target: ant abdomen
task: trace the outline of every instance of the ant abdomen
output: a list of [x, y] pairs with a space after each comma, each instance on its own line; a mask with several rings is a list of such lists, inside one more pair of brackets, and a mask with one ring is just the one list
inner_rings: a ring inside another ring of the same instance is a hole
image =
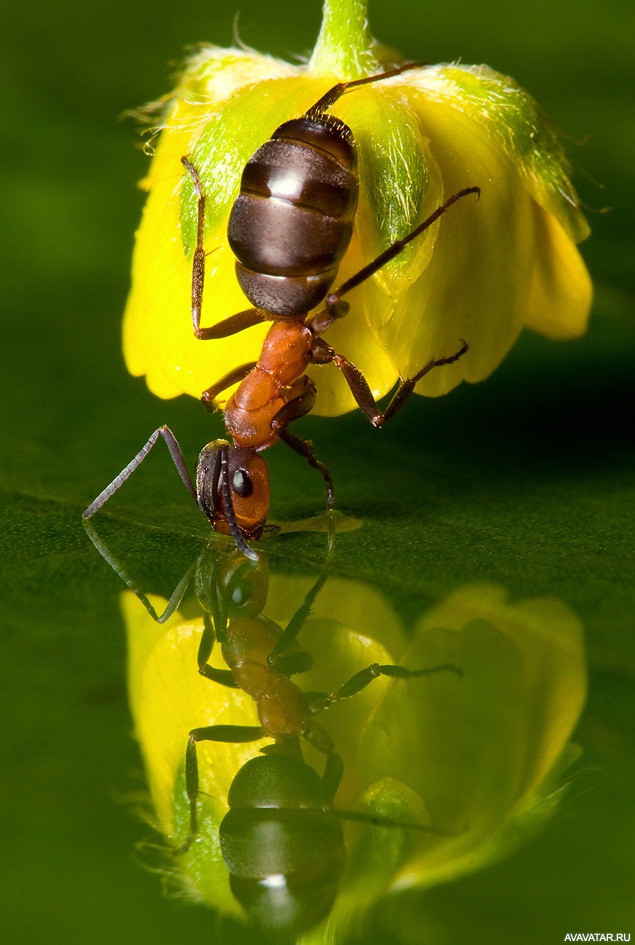
[[241, 288], [254, 306], [282, 316], [305, 314], [322, 300], [334, 282], [342, 258], [350, 242], [358, 196], [355, 150], [351, 131], [344, 123], [330, 115], [325, 114], [314, 118], [304, 117], [286, 122], [277, 129], [271, 139], [259, 148], [246, 165], [242, 176], [240, 193], [232, 208], [228, 228], [229, 243], [237, 258], [236, 271]]
[[342, 828], [317, 773], [299, 758], [273, 754], [254, 758], [247, 762], [235, 777], [229, 792], [230, 809], [220, 825], [220, 842], [224, 860], [229, 870], [232, 891], [248, 912], [262, 926], [298, 933], [312, 926], [329, 911], [336, 896], [345, 859], [345, 850]]

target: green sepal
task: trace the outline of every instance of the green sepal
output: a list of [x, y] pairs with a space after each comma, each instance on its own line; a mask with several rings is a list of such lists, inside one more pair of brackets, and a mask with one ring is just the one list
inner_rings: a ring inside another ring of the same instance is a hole
[[[189, 158], [198, 172], [206, 198], [205, 235], [218, 232], [218, 243], [225, 246], [227, 219], [233, 202], [239, 193], [241, 176], [245, 164], [263, 142], [267, 141], [278, 126], [288, 119], [300, 116], [327, 90], [328, 81], [295, 76], [264, 81], [240, 89], [224, 105], [222, 111], [211, 114]], [[186, 256], [190, 256], [196, 244], [197, 202], [191, 177], [184, 172], [181, 194], [181, 237]]]
[[[405, 237], [432, 212], [442, 198], [443, 188], [441, 175], [437, 164], [430, 152], [428, 139], [422, 134], [417, 116], [407, 102], [398, 100], [396, 91], [369, 87], [352, 92], [342, 100], [336, 112], [352, 127], [358, 151], [360, 190], [360, 200], [357, 217], [357, 229], [365, 259], [372, 259], [396, 241]], [[429, 263], [434, 248], [436, 229], [431, 229], [411, 243], [394, 259], [382, 267], [375, 278], [389, 294], [396, 295], [413, 283]]]
[[[227, 804], [207, 793], [201, 793], [197, 802], [198, 822], [198, 832], [185, 852], [174, 852], [174, 869], [171, 875], [172, 885], [180, 886], [184, 897], [208, 903], [223, 913], [242, 917], [242, 912], [231, 891], [227, 869], [222, 856], [218, 830], [220, 822], [227, 811]], [[185, 842], [190, 830], [190, 809], [185, 787], [185, 773], [182, 767], [177, 774], [175, 782], [173, 815], [174, 827], [174, 846], [176, 850]]]
[[570, 180], [570, 167], [555, 130], [539, 105], [515, 80], [484, 65], [472, 66], [453, 64], [430, 67], [418, 72], [415, 84], [433, 98], [442, 97], [446, 104], [479, 121], [496, 140], [518, 171], [528, 190], [540, 205], [558, 219], [574, 242], [579, 242], [588, 236], [589, 228], [581, 210], [579, 200]]

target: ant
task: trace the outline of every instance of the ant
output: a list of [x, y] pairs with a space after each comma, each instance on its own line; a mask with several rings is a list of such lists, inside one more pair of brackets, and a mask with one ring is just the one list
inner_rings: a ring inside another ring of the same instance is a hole
[[[237, 552], [216, 560], [216, 568], [202, 570], [212, 584], [201, 596], [202, 586], [197, 581], [197, 595], [205, 609], [204, 628], [197, 656], [198, 673], [213, 682], [243, 691], [254, 699], [259, 725], [208, 725], [190, 730], [185, 757], [185, 778], [190, 820], [188, 836], [175, 853], [184, 854], [198, 835], [199, 769], [196, 746], [203, 741], [243, 744], [267, 738], [273, 740], [237, 771], [228, 791], [228, 810], [219, 826], [220, 845], [234, 895], [252, 917], [264, 924], [296, 933], [311, 926], [329, 912], [337, 893], [346, 855], [341, 819], [348, 819], [377, 826], [437, 832], [434, 827], [418, 823], [404, 823], [368, 812], [334, 809], [334, 802], [345, 767], [330, 735], [315, 720], [315, 715], [359, 693], [381, 676], [403, 681], [446, 671], [461, 675], [462, 671], [450, 663], [422, 669], [410, 669], [402, 665], [374, 663], [362, 669], [332, 692], [304, 692], [291, 677], [311, 669], [313, 658], [298, 645], [297, 638], [328, 575], [323, 570], [284, 629], [263, 615], [267, 583], [266, 558], [253, 565]], [[322, 775], [303, 759], [302, 739], [326, 758]], [[228, 670], [211, 666], [209, 662], [215, 642], [219, 643]]]
[[[401, 665], [373, 663], [358, 671], [332, 692], [304, 691], [292, 678], [313, 668], [313, 658], [297, 641], [330, 574], [325, 566], [284, 627], [264, 616], [269, 584], [268, 558], [263, 554], [253, 563], [235, 548], [224, 552], [203, 551], [181, 580], [160, 614], [88, 522], [85, 529], [99, 552], [139, 599], [154, 621], [164, 624], [179, 607], [191, 580], [203, 614], [203, 630], [197, 654], [198, 673], [214, 683], [251, 695], [258, 714], [259, 725], [207, 725], [190, 730], [185, 753], [185, 783], [189, 815], [188, 835], [172, 852], [184, 856], [199, 834], [199, 765], [196, 746], [201, 742], [252, 743], [267, 737], [272, 741], [237, 770], [227, 793], [228, 810], [218, 827], [221, 852], [230, 876], [231, 891], [252, 918], [265, 925], [296, 934], [319, 922], [330, 910], [336, 897], [347, 856], [341, 820], [354, 821], [377, 827], [417, 831], [442, 835], [442, 831], [421, 822], [405, 822], [368, 811], [341, 809], [334, 804], [345, 766], [329, 733], [314, 720], [317, 715], [344, 700], [356, 696], [381, 676], [403, 681], [447, 671], [462, 676], [461, 669], [449, 663], [415, 670]], [[303, 756], [303, 740], [325, 758], [322, 775]], [[209, 664], [215, 644], [219, 644], [227, 669]]]
[[[221, 339], [265, 321], [273, 322], [264, 340], [259, 360], [236, 367], [203, 392], [201, 401], [212, 410], [217, 396], [229, 387], [240, 384], [224, 407], [224, 424], [234, 443], [216, 439], [202, 449], [196, 465], [196, 486], [192, 483], [178, 442], [167, 426], [158, 428], [135, 457], [83, 513], [84, 520], [93, 516], [140, 464], [160, 437], [164, 439], [184, 484], [216, 531], [233, 536], [236, 546], [253, 561], [258, 557], [246, 540], [261, 538], [269, 510], [270, 488], [267, 466], [259, 453], [281, 439], [324, 476], [329, 511], [334, 508], [333, 482], [328, 467], [316, 457], [312, 445], [288, 429], [291, 423], [312, 411], [316, 395], [315, 383], [304, 373], [309, 364], [334, 364], [341, 371], [357, 403], [375, 427], [380, 427], [398, 412], [421, 379], [434, 368], [455, 362], [469, 349], [466, 342], [451, 356], [430, 359], [413, 377], [402, 379], [386, 409], [381, 411], [363, 374], [349, 359], [333, 350], [321, 336], [335, 321], [347, 314], [350, 305], [343, 297], [373, 275], [444, 214], [456, 202], [472, 193], [480, 197], [480, 188], [472, 185], [456, 192], [402, 239], [396, 241], [334, 290], [330, 291], [351, 238], [358, 199], [357, 159], [352, 129], [328, 111], [350, 89], [399, 75], [419, 64], [407, 63], [376, 75], [336, 84], [301, 117], [283, 123], [247, 162], [228, 223], [228, 241], [236, 257], [236, 274], [240, 286], [253, 307], [228, 317], [211, 327], [201, 327], [206, 252], [204, 248], [205, 196], [199, 173], [186, 156], [180, 159], [192, 182], [197, 200], [197, 240], [192, 263], [191, 311], [194, 334], [200, 340]], [[310, 314], [323, 301], [323, 309]]]

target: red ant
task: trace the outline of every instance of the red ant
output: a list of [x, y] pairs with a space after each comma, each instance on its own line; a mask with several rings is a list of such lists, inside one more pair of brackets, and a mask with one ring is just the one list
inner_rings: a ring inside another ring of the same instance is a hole
[[[411, 232], [395, 242], [331, 293], [331, 288], [351, 238], [358, 197], [357, 160], [352, 130], [327, 110], [349, 89], [395, 76], [414, 66], [412, 62], [376, 75], [335, 85], [300, 118], [287, 121], [256, 151], [243, 170], [240, 192], [229, 215], [228, 240], [237, 258], [236, 271], [239, 284], [254, 307], [231, 316], [210, 327], [200, 327], [206, 254], [203, 244], [206, 198], [198, 172], [185, 156], [181, 160], [192, 181], [197, 198], [197, 241], [193, 256], [191, 308], [194, 333], [199, 340], [220, 339], [267, 320], [274, 322], [265, 338], [259, 360], [236, 367], [201, 394], [202, 402], [211, 410], [219, 393], [239, 382], [224, 409], [224, 423], [234, 442], [216, 439], [203, 448], [196, 466], [196, 487], [192, 484], [179, 444], [167, 426], [158, 428], [131, 462], [82, 514], [89, 519], [136, 469], [161, 435], [165, 440], [183, 482], [216, 531], [232, 535], [238, 548], [252, 560], [258, 557], [245, 540], [260, 538], [269, 510], [270, 488], [266, 463], [258, 454], [280, 438], [322, 474], [326, 485], [328, 510], [334, 507], [333, 481], [327, 466], [315, 457], [312, 445], [289, 430], [290, 423], [308, 414], [315, 404], [316, 386], [304, 372], [309, 364], [335, 364], [343, 374], [359, 407], [375, 427], [380, 427], [402, 407], [419, 380], [436, 367], [456, 362], [469, 348], [465, 341], [453, 355], [430, 360], [412, 377], [402, 380], [384, 412], [380, 409], [363, 374], [350, 360], [334, 351], [321, 337], [334, 321], [347, 313], [350, 305], [342, 298], [388, 263], [462, 197], [480, 193], [479, 186], [466, 187], [451, 196]], [[315, 314], [307, 314], [323, 301], [325, 306]]]
[[[220, 844], [233, 893], [253, 918], [280, 929], [297, 932], [313, 925], [329, 911], [337, 893], [347, 854], [340, 819], [378, 826], [442, 834], [430, 824], [400, 822], [368, 811], [335, 809], [334, 804], [345, 766], [326, 730], [315, 721], [315, 715], [342, 701], [355, 696], [381, 676], [403, 681], [447, 671], [462, 677], [462, 670], [450, 663], [414, 670], [397, 664], [372, 664], [360, 670], [332, 692], [305, 692], [291, 678], [312, 668], [313, 659], [296, 641], [329, 574], [325, 570], [317, 579], [284, 629], [261, 613], [266, 601], [267, 573], [264, 556], [256, 565], [234, 555], [213, 559], [213, 566], [202, 567], [196, 593], [204, 609], [204, 629], [197, 656], [199, 674], [214, 682], [241, 690], [254, 698], [259, 725], [208, 725], [190, 730], [185, 759], [185, 780], [190, 812], [190, 832], [176, 852], [183, 855], [198, 835], [199, 767], [196, 748], [200, 742], [251, 743], [269, 737], [272, 741], [238, 770], [228, 790], [228, 811], [219, 825]], [[307, 742], [326, 758], [322, 775], [304, 759], [300, 740]], [[208, 663], [217, 640], [228, 669], [217, 668]]]
[[[197, 747], [201, 742], [248, 744], [269, 737], [270, 743], [238, 769], [230, 785], [227, 800], [229, 809], [218, 826], [220, 846], [234, 895], [253, 919], [272, 928], [297, 933], [314, 925], [330, 910], [338, 891], [347, 856], [342, 820], [356, 821], [370, 826], [446, 835], [431, 824], [394, 819], [365, 810], [349, 810], [334, 806], [345, 767], [330, 735], [314, 718], [343, 700], [356, 696], [381, 676], [403, 681], [449, 672], [462, 677], [462, 670], [449, 662], [415, 670], [394, 663], [366, 665], [331, 692], [304, 691], [292, 678], [313, 668], [313, 658], [300, 644], [298, 639], [330, 574], [326, 565], [284, 627], [264, 615], [270, 577], [265, 553], [254, 564], [237, 551], [204, 551], [180, 581], [161, 614], [89, 524], [85, 527], [97, 550], [142, 603], [154, 621], [165, 624], [179, 606], [191, 582], [203, 613], [203, 631], [197, 653], [198, 672], [213, 683], [239, 690], [254, 698], [259, 725], [208, 724], [190, 730], [185, 753], [185, 782], [190, 828], [173, 853], [183, 856], [199, 835], [199, 763]], [[303, 741], [325, 757], [321, 773], [303, 757]], [[227, 669], [214, 666], [209, 661], [218, 642]]]

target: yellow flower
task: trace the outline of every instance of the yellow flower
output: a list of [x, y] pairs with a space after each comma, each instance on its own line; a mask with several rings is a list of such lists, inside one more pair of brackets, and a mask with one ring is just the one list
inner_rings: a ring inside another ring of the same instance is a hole
[[[258, 725], [255, 701], [245, 693], [202, 678], [197, 672], [197, 654], [203, 629], [200, 603], [183, 604], [165, 623], [159, 623], [145, 610], [132, 592], [122, 594], [122, 609], [128, 637], [128, 688], [134, 729], [144, 760], [151, 811], [145, 814], [159, 833], [168, 838], [174, 848], [181, 845], [189, 830], [189, 811], [184, 782], [184, 759], [189, 730], [202, 725]], [[361, 668], [374, 662], [385, 663], [404, 646], [404, 635], [392, 609], [377, 590], [344, 579], [330, 578], [328, 592], [303, 624], [302, 637], [317, 645], [314, 667], [296, 678], [304, 690], [331, 691], [334, 681], [343, 682]], [[201, 741], [197, 750], [200, 785], [198, 835], [187, 852], [170, 861], [170, 881], [184, 896], [205, 902], [221, 912], [245, 917], [231, 890], [229, 876], [220, 850], [219, 823], [228, 811], [228, 790], [238, 770], [272, 741], [271, 737], [244, 744]], [[249, 622], [257, 634], [259, 609], [264, 608], [268, 618], [285, 627], [315, 581], [268, 574], [267, 559], [263, 556], [253, 570], [246, 607], [256, 619]], [[354, 757], [360, 733], [382, 693], [389, 691], [392, 681], [384, 678], [320, 716], [320, 723], [329, 732], [343, 758]], [[354, 765], [347, 765], [337, 795], [340, 806], [353, 807], [360, 790]], [[222, 594], [223, 584], [210, 584], [210, 577], [223, 569], [223, 559], [211, 557], [212, 566], [198, 570], [195, 581], [199, 595], [203, 588]], [[321, 775], [324, 765], [324, 757], [303, 741], [303, 751]], [[219, 643], [214, 648], [210, 662], [215, 668], [227, 670]], [[165, 609], [166, 601], [152, 595], [148, 599], [158, 615]], [[351, 628], [364, 623], [364, 632]], [[234, 599], [222, 606], [236, 607]], [[244, 558], [236, 556], [244, 571]]]
[[[552, 338], [574, 338], [586, 330], [592, 285], [575, 245], [588, 234], [558, 138], [534, 100], [511, 79], [483, 66], [445, 65], [415, 67], [396, 77], [350, 90], [330, 110], [352, 128], [358, 153], [360, 197], [353, 238], [342, 263], [337, 286], [397, 239], [404, 236], [453, 193], [467, 186], [480, 186], [481, 198], [462, 199], [402, 253], [348, 296], [352, 310], [327, 331], [327, 342], [361, 368], [376, 398], [391, 390], [398, 378], [410, 376], [430, 360], [454, 354], [464, 338], [470, 351], [456, 363], [434, 370], [417, 385], [418, 394], [442, 395], [464, 379], [474, 383], [488, 376], [506, 355], [525, 325]], [[267, 326], [259, 325], [223, 340], [199, 341], [194, 336], [189, 315], [192, 256], [196, 239], [196, 198], [180, 160], [186, 154], [199, 172], [206, 197], [205, 249], [208, 254], [202, 325], [210, 325], [251, 306], [238, 285], [225, 230], [245, 162], [283, 121], [303, 115], [335, 82], [371, 75], [391, 66], [397, 55], [374, 45], [364, 26], [366, 0], [325, 0], [323, 29], [310, 62], [296, 67], [251, 51], [205, 47], [188, 62], [176, 90], [165, 99], [158, 143], [145, 186], [148, 197], [135, 248], [132, 287], [124, 322], [124, 352], [130, 372], [145, 376], [151, 391], [164, 398], [184, 393], [197, 397], [229, 369], [257, 358]], [[356, 406], [342, 374], [332, 365], [309, 369], [318, 386], [317, 414], [338, 415]]]
[[[333, 906], [315, 915], [316, 928], [306, 932], [305, 945], [346, 940], [346, 933], [373, 904], [404, 889], [427, 887], [461, 876], [509, 853], [555, 813], [564, 770], [577, 755], [570, 739], [585, 700], [586, 676], [582, 631], [578, 619], [563, 603], [549, 597], [510, 602], [502, 588], [490, 584], [462, 587], [420, 617], [409, 640], [398, 616], [379, 589], [348, 579], [330, 577], [314, 599], [298, 636], [300, 647], [314, 659], [310, 669], [292, 678], [304, 693], [332, 692], [371, 663], [404, 665], [412, 670], [452, 665], [462, 673], [445, 671], [410, 679], [379, 678], [316, 716], [343, 761], [344, 773], [332, 806], [343, 815], [346, 857]], [[189, 729], [210, 725], [259, 725], [253, 698], [199, 676], [195, 669], [203, 625], [200, 606], [217, 599], [198, 576], [195, 581], [200, 604], [186, 604], [162, 626], [152, 619], [132, 593], [124, 593], [123, 606], [129, 645], [129, 692], [135, 731], [143, 755], [156, 826], [178, 848], [189, 832], [189, 807], [184, 788], [184, 758]], [[199, 742], [197, 754], [201, 793], [197, 802], [199, 830], [188, 851], [170, 860], [171, 880], [184, 893], [224, 913], [245, 917], [233, 893], [221, 850], [220, 825], [227, 812], [229, 788], [240, 769], [273, 740], [268, 737], [252, 743]], [[238, 621], [239, 647], [249, 642], [245, 627], [257, 636], [263, 619], [283, 629], [304, 607], [315, 586], [314, 580], [268, 573], [264, 557], [256, 568], [235, 557], [253, 578], [248, 594], [231, 597], [228, 637], [234, 625], [231, 610], [242, 599], [251, 616]], [[238, 584], [225, 581], [221, 556], [197, 573], [217, 576], [211, 591], [235, 589]], [[301, 750], [307, 763], [321, 776], [327, 760], [303, 738]], [[310, 903], [312, 888], [319, 902], [321, 878], [309, 870], [297, 880]], [[210, 660], [217, 669], [227, 669], [217, 644]], [[345, 813], [361, 812], [362, 822], [347, 821]], [[152, 597], [158, 613], [166, 604]], [[313, 835], [307, 822], [307, 845]], [[391, 826], [376, 823], [389, 817]]]

